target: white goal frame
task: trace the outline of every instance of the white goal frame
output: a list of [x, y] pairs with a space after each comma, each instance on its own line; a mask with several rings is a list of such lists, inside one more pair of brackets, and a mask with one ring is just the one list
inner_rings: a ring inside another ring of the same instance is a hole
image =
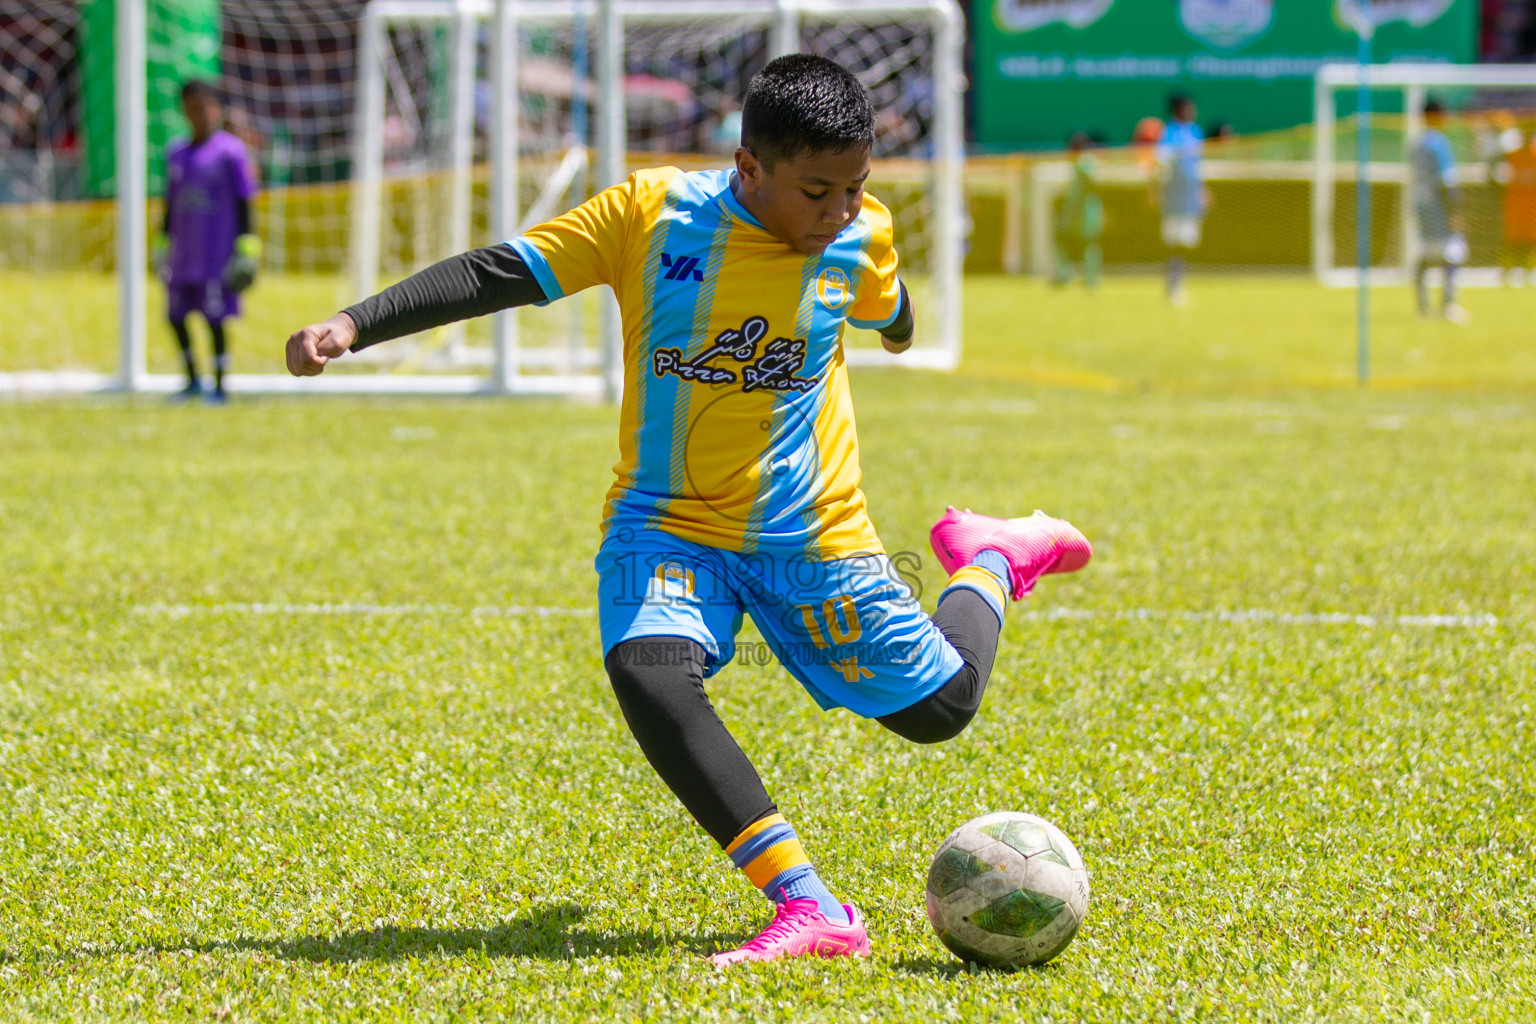
[[[1401, 285], [1410, 281], [1419, 255], [1414, 209], [1409, 188], [1409, 155], [1424, 130], [1422, 108], [1429, 90], [1438, 87], [1531, 87], [1536, 98], [1536, 67], [1525, 65], [1378, 64], [1337, 63], [1320, 66], [1314, 77], [1313, 155], [1311, 205], [1312, 269], [1319, 282], [1332, 287], [1358, 287], [1361, 274], [1356, 267], [1335, 267], [1333, 222], [1336, 183], [1341, 180], [1360, 180], [1361, 170], [1351, 155], [1345, 155], [1343, 173], [1335, 150], [1336, 100], [1340, 91], [1360, 89], [1363, 76], [1367, 89], [1398, 91], [1403, 97], [1405, 129], [1403, 159], [1395, 162], [1371, 162], [1363, 169], [1366, 182], [1402, 184], [1400, 216], [1404, 234], [1399, 265], [1368, 268], [1365, 281], [1372, 285]], [[1498, 271], [1464, 268], [1459, 279], [1466, 285], [1497, 285]], [[1462, 182], [1486, 183], [1489, 169], [1484, 164], [1460, 164], [1458, 169]]]
[[[524, 22], [557, 23], [594, 10], [595, 170], [600, 187], [626, 177], [625, 111], [622, 87], [624, 27], [629, 21], [690, 23], [719, 18], [756, 21], [768, 28], [774, 54], [796, 51], [802, 18], [898, 15], [927, 23], [933, 31], [932, 292], [939, 335], [934, 344], [896, 357], [879, 350], [848, 349], [848, 361], [952, 370], [961, 353], [961, 277], [965, 242], [963, 109], [964, 20], [955, 0], [595, 0], [579, 6], [576, 0], [372, 0], [361, 19], [354, 143], [351, 288], [358, 299], [373, 291], [377, 278], [383, 166], [384, 74], [382, 56], [389, 22], [423, 20], [452, 25], [450, 84], [451, 184], [445, 237], [462, 249], [468, 245], [470, 214], [475, 34], [480, 24], [489, 22], [493, 105], [490, 163], [493, 235], [514, 238], [519, 226], [516, 97], [517, 24]], [[116, 232], [119, 359], [115, 374], [78, 371], [0, 373], [0, 394], [170, 393], [185, 385], [181, 375], [148, 373], [146, 315], [147, 192], [146, 0], [117, 0], [116, 33], [117, 171]], [[245, 394], [328, 393], [367, 394], [552, 394], [617, 399], [622, 381], [621, 346], [617, 309], [610, 296], [604, 305], [598, 373], [528, 374], [522, 368], [549, 364], [549, 354], [519, 347], [514, 312], [496, 315], [489, 373], [350, 373], [301, 379], [279, 374], [231, 374], [230, 389]]]
[[[490, 18], [494, 108], [491, 165], [492, 235], [505, 240], [558, 210], [540, 209], [540, 202], [519, 213], [519, 124], [514, 116], [518, 26], [569, 23], [579, 16], [594, 16], [596, 102], [594, 167], [598, 188], [622, 182], [628, 172], [622, 66], [627, 24], [688, 24], [722, 18], [767, 27], [773, 55], [797, 51], [803, 17], [900, 16], [928, 23], [934, 35], [933, 289], [939, 337], [898, 357], [877, 349], [847, 349], [849, 364], [883, 364], [953, 370], [961, 355], [961, 277], [965, 246], [963, 202], [963, 17], [953, 0], [598, 0], [594, 8], [568, 0], [375, 0], [367, 7], [361, 43], [352, 222], [358, 232], [352, 250], [352, 289], [359, 298], [374, 291], [379, 263], [385, 86], [382, 53], [389, 24], [454, 22], [455, 57], [472, 62], [475, 25]], [[523, 367], [561, 365], [569, 360], [569, 350], [520, 346], [515, 310], [496, 315], [492, 336], [492, 370], [488, 390], [591, 393], [595, 387], [608, 401], [616, 398], [622, 383], [621, 338], [616, 306], [610, 298], [603, 303], [598, 374], [557, 375], [523, 374]], [[450, 77], [450, 195], [443, 235], [451, 240], [468, 238], [472, 113], [471, 77], [460, 64]], [[568, 153], [563, 169], [578, 170], [579, 152]]]

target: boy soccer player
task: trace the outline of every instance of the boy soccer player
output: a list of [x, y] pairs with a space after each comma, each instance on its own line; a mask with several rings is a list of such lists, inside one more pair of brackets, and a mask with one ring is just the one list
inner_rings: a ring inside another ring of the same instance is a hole
[[1455, 272], [1468, 256], [1457, 167], [1449, 140], [1441, 129], [1444, 121], [1444, 106], [1433, 97], [1425, 102], [1423, 110], [1426, 127], [1411, 153], [1411, 196], [1415, 213], [1421, 253], [1415, 268], [1415, 289], [1418, 312], [1422, 318], [1430, 315], [1430, 303], [1427, 275], [1431, 264], [1443, 267], [1442, 315], [1452, 323], [1464, 323], [1468, 316], [1456, 300]]
[[1054, 284], [1064, 286], [1072, 280], [1077, 262], [1082, 262], [1084, 282], [1089, 291], [1096, 289], [1102, 272], [1102, 252], [1100, 244], [1104, 223], [1103, 204], [1096, 176], [1096, 161], [1088, 151], [1093, 145], [1093, 139], [1082, 131], [1073, 134], [1069, 142], [1069, 150], [1073, 157], [1073, 173], [1056, 218], [1056, 269]]
[[1202, 163], [1203, 132], [1195, 122], [1196, 106], [1190, 96], [1176, 95], [1169, 100], [1170, 119], [1156, 148], [1156, 156], [1163, 173], [1160, 194], [1162, 239], [1169, 250], [1166, 290], [1170, 303], [1182, 306], [1187, 300], [1184, 277], [1188, 254], [1200, 245], [1203, 221], [1208, 204], [1208, 194], [1204, 183]]
[[214, 388], [207, 398], [216, 404], [225, 401], [224, 380], [228, 359], [224, 319], [239, 315], [239, 294], [253, 282], [261, 243], [252, 232], [251, 203], [255, 186], [245, 146], [233, 135], [221, 129], [222, 113], [216, 89], [207, 82], [192, 80], [183, 85], [180, 99], [191, 130], [191, 138], [172, 141], [167, 153], [165, 213], [162, 236], [155, 241], [157, 267], [168, 288], [168, 317], [184, 358], [188, 384], [178, 397], [193, 398], [203, 393], [186, 319], [193, 311], [201, 314], [209, 326], [214, 354]]
[[898, 276], [890, 213], [864, 191], [875, 121], [870, 99], [850, 72], [824, 58], [799, 53], [772, 61], [748, 86], [734, 171], [646, 170], [517, 239], [449, 259], [289, 338], [286, 359], [294, 375], [314, 375], [346, 351], [457, 319], [529, 302], [541, 304], [603, 282], [613, 287], [623, 312], [625, 374], [618, 463], [603, 513], [603, 539], [596, 558], [604, 664], [627, 722], [648, 760], [696, 820], [775, 906], [774, 919], [756, 939], [710, 958], [718, 965], [805, 955], [865, 955], [870, 946], [861, 914], [829, 892], [747, 757], [710, 706], [703, 682], [730, 662], [744, 614], [750, 614], [783, 665], [824, 709], [842, 706], [918, 743], [958, 736], [980, 707], [1008, 602], [1024, 597], [1044, 573], [1075, 571], [1092, 557], [1088, 541], [1069, 524], [1042, 514], [1009, 521], [950, 509], [930, 531], [935, 553], [952, 576], [930, 620], [897, 576], [866, 513], [841, 335], [846, 324], [879, 330], [887, 351], [906, 350], [913, 336], [912, 304]]

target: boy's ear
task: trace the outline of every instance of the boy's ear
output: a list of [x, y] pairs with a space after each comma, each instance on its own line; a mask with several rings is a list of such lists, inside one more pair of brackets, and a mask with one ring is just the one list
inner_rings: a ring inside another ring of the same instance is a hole
[[761, 184], [766, 173], [765, 168], [755, 155], [745, 147], [738, 147], [734, 154], [737, 171], [744, 187], [755, 188]]

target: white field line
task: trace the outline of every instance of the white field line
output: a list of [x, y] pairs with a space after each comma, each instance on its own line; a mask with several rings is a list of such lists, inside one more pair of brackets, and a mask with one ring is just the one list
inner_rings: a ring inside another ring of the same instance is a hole
[[152, 604], [135, 606], [134, 613], [177, 618], [195, 615], [233, 616], [246, 615], [428, 616], [442, 615], [503, 618], [568, 616], [575, 617], [591, 617], [596, 609], [581, 607], [540, 606], [480, 606], [472, 607], [436, 604], [376, 604], [343, 602], [333, 603], [264, 603], [229, 603], [210, 605], [182, 604]]
[[[1342, 625], [1369, 628], [1435, 628], [1470, 629], [1497, 628], [1502, 621], [1493, 614], [1448, 615], [1381, 615], [1342, 613], [1295, 613], [1256, 609], [1220, 611], [1137, 609], [1060, 609], [1022, 611], [1015, 615], [1032, 621], [1096, 621], [1100, 620], [1247, 623], [1270, 623], [1286, 625]], [[272, 603], [176, 604], [135, 605], [135, 614], [178, 618], [196, 615], [229, 616], [254, 615], [418, 616], [462, 616], [500, 618], [535, 617], [592, 617], [597, 611], [589, 607], [543, 606], [465, 606], [436, 604], [296, 603]]]
[[1025, 611], [1022, 617], [1035, 620], [1089, 620], [1172, 621], [1240, 623], [1269, 623], [1289, 625], [1350, 625], [1367, 628], [1396, 627], [1425, 628], [1495, 628], [1501, 624], [1500, 618], [1491, 614], [1451, 615], [1382, 615], [1343, 613], [1291, 613], [1257, 609], [1222, 611], [1159, 610], [1155, 609], [1094, 610], [1065, 608], [1041, 611]]

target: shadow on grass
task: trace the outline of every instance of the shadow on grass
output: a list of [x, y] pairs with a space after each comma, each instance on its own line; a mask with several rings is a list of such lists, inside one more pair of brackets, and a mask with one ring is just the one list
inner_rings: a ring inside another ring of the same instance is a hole
[[451, 956], [479, 953], [489, 957], [524, 957], [551, 960], [574, 960], [600, 956], [626, 956], [650, 954], [673, 948], [700, 955], [741, 944], [749, 935], [732, 933], [711, 933], [679, 936], [652, 929], [620, 931], [595, 930], [579, 926], [588, 911], [575, 903], [537, 907], [502, 924], [486, 928], [446, 928], [386, 926], [327, 935], [311, 935], [288, 939], [237, 938], [204, 941], [194, 937], [122, 947], [109, 951], [114, 954], [138, 951], [216, 953], [228, 951], [261, 951], [279, 959], [337, 963]]
[[973, 966], [954, 957], [941, 958], [931, 957], [904, 957], [894, 961], [891, 966], [894, 973], [949, 979], [973, 973], [980, 977], [1017, 975], [1026, 976], [1043, 975], [1059, 969], [1056, 962], [1012, 968], [994, 968], [977, 965]]

